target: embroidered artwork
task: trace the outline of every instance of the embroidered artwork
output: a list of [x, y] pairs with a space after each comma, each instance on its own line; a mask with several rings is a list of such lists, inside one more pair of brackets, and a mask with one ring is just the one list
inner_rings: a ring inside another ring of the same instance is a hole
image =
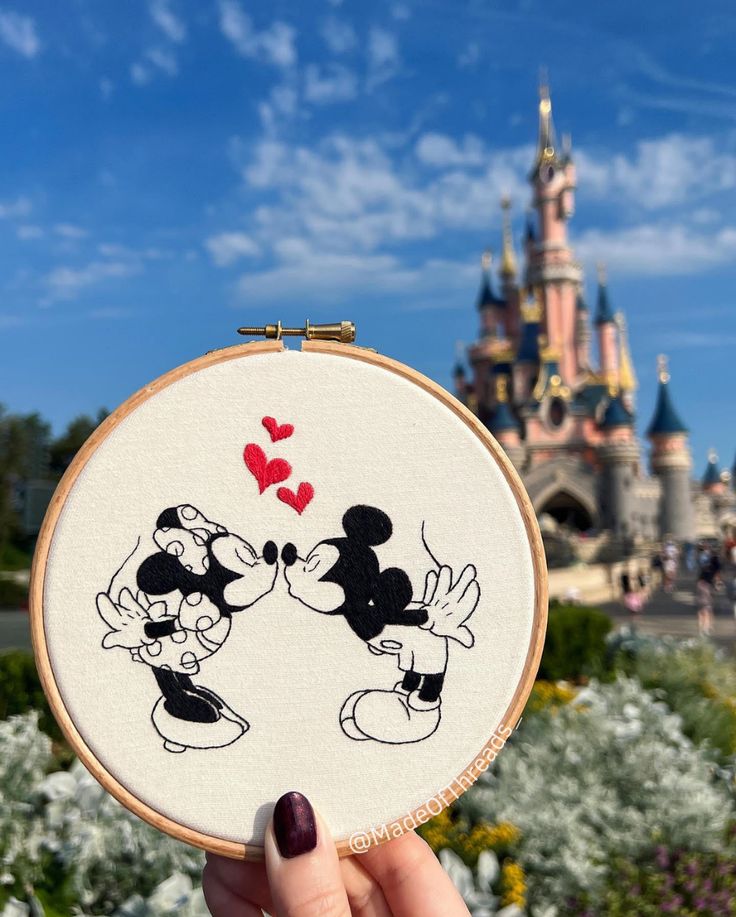
[[247, 541], [212, 522], [190, 504], [164, 510], [159, 516], [152, 536], [157, 550], [143, 559], [135, 571], [136, 592], [119, 584], [138, 549], [133, 552], [112, 580], [107, 591], [97, 594], [97, 608], [100, 616], [111, 629], [101, 641], [104, 648], [127, 648], [133, 661], [150, 666], [161, 693], [150, 718], [169, 752], [182, 752], [188, 747], [201, 749], [228, 746], [249, 729], [249, 723], [214, 692], [191, 681], [200, 672], [200, 663], [217, 652], [229, 636], [232, 615], [250, 607], [273, 589], [277, 571], [277, 547], [272, 541], [266, 543], [260, 556]]
[[528, 527], [504, 466], [481, 435], [439, 398], [405, 378], [365, 361], [291, 350], [253, 355], [247, 352], [193, 371], [138, 402], [97, 443], [67, 487], [49, 542], [43, 577], [43, 632], [53, 684], [77, 735], [113, 783], [173, 823], [214, 838], [261, 846], [273, 800], [296, 787], [316, 801], [336, 840], [390, 822], [451, 785], [509, 719], [542, 634], [535, 617], [538, 590]]
[[302, 559], [293, 545], [287, 543], [282, 553], [290, 595], [314, 611], [330, 615], [342, 615], [353, 632], [373, 654], [396, 656], [401, 679], [390, 689], [364, 689], [352, 693], [342, 706], [339, 721], [346, 736], [362, 742], [370, 739], [391, 744], [420, 742], [434, 733], [441, 719], [441, 696], [448, 660], [448, 639], [466, 648], [473, 647], [474, 637], [466, 623], [476, 609], [481, 595], [474, 566], [468, 564], [457, 577], [449, 567], [440, 565], [429, 555], [436, 568], [427, 571], [422, 599], [413, 602], [412, 585], [406, 573], [397, 567], [381, 570], [373, 548], [388, 541], [393, 531], [390, 518], [378, 508], [354, 505], [342, 517], [344, 536], [321, 541]]

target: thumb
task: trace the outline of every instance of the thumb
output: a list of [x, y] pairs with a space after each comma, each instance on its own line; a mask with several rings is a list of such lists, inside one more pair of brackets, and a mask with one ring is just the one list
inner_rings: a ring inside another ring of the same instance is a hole
[[286, 915], [308, 915], [329, 914], [333, 917], [350, 917], [351, 912], [341, 874], [336, 848], [323, 822], [316, 814], [306, 797], [297, 792], [289, 792], [281, 797], [274, 808], [273, 819], [267, 830], [265, 841], [266, 869], [275, 907], [275, 917]]

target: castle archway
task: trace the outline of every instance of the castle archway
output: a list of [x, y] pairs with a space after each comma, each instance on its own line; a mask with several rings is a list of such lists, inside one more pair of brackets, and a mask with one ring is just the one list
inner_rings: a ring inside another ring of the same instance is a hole
[[551, 496], [538, 510], [539, 515], [545, 514], [553, 518], [558, 524], [570, 529], [581, 532], [589, 531], [593, 526], [593, 516], [583, 502], [564, 490], [560, 490]]
[[540, 464], [524, 475], [524, 481], [538, 517], [545, 513], [552, 517], [557, 523], [581, 532], [599, 527], [599, 516], [596, 478], [591, 468], [584, 463], [566, 458]]

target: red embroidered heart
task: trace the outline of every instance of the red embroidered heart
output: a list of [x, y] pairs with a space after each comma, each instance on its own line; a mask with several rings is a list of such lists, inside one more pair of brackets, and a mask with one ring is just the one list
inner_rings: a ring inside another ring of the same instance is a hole
[[288, 479], [292, 470], [290, 464], [283, 459], [279, 458], [268, 460], [262, 448], [256, 444], [250, 443], [245, 446], [243, 455], [246, 466], [256, 480], [261, 494], [271, 485]]
[[294, 433], [294, 426], [290, 424], [279, 425], [273, 417], [267, 416], [262, 418], [262, 425], [266, 428], [270, 435], [272, 443], [284, 439], [288, 438]]
[[296, 493], [288, 487], [280, 487], [277, 491], [277, 496], [281, 501], [295, 509], [300, 516], [314, 497], [314, 488], [310, 483], [306, 482], [300, 483]]

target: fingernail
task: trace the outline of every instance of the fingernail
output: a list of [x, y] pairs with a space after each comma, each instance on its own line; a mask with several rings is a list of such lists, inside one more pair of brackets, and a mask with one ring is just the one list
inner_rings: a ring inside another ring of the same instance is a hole
[[276, 803], [273, 815], [274, 832], [280, 853], [285, 858], [292, 858], [308, 852], [315, 848], [317, 843], [317, 834], [315, 817], [313, 808], [305, 796], [297, 792], [290, 792], [283, 795]]

